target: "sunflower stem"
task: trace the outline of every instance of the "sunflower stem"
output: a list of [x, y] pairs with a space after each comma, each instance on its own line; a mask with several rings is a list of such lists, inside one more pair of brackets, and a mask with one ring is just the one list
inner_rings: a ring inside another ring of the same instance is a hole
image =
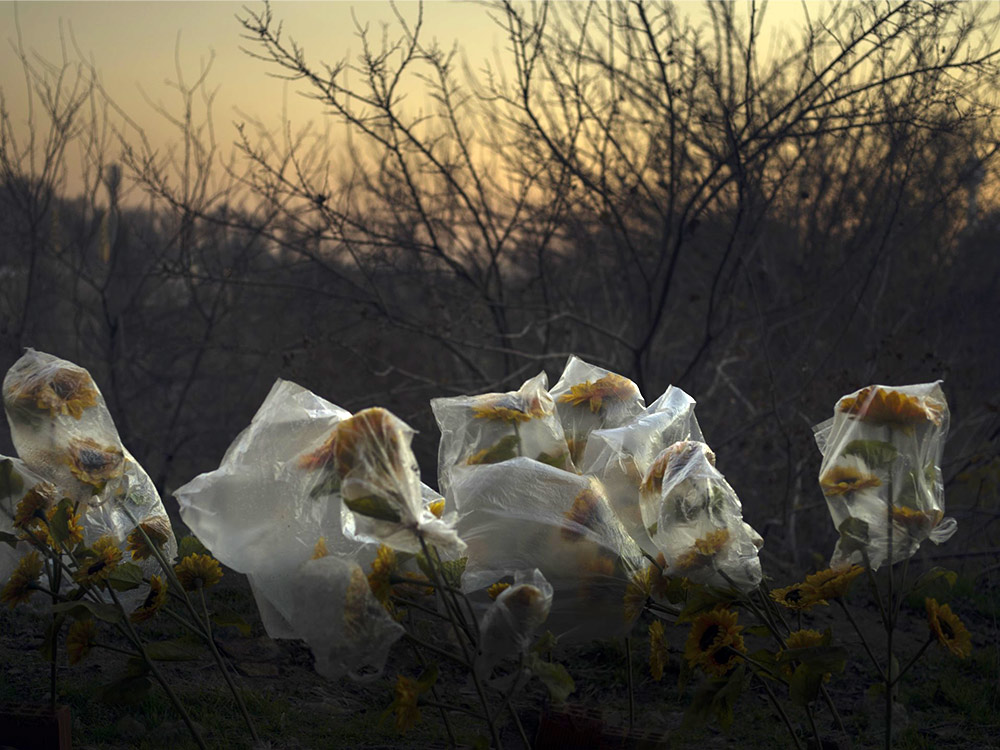
[[766, 679], [755, 673], [755, 676], [765, 689], [772, 704], [778, 714], [783, 721], [791, 738], [795, 744], [797, 750], [803, 750], [802, 745], [795, 731], [787, 714], [777, 700]]
[[823, 746], [823, 743], [818, 730], [811, 707], [807, 704], [805, 707], [805, 711], [813, 734], [817, 749], [822, 750]]
[[891, 685], [895, 686], [909, 670], [919, 659], [930, 645], [935, 640], [935, 636], [932, 633], [919, 650], [891, 681]]
[[197, 584], [203, 611], [205, 627], [205, 636], [215, 661], [237, 703], [239, 709], [255, 743], [259, 743], [260, 739], [241, 695], [222, 659], [214, 640], [212, 633], [211, 622], [207, 607], [207, 603], [205, 598], [203, 581], [198, 577]]
[[879, 678], [883, 681], [886, 679], [884, 671], [876, 658], [859, 626], [848, 608], [840, 598], [834, 599], [844, 612], [850, 622], [859, 636], [862, 644], [873, 665], [878, 673]]
[[825, 685], [821, 682], [820, 687], [824, 700], [831, 711], [837, 724], [839, 730], [846, 740], [850, 749], [852, 745], [850, 737], [844, 724], [843, 719], [836, 707]]
[[467, 669], [471, 669], [471, 665], [460, 657], [456, 655], [428, 643], [404, 630], [403, 638], [415, 645], [425, 649], [441, 657], [455, 662]]
[[[449, 739], [450, 747], [454, 749], [457, 745], [456, 741], [447, 712], [443, 706], [438, 706], [439, 712], [446, 730]], [[427, 661], [414, 641], [408, 641], [408, 642], [416, 657], [425, 670], [427, 666]], [[439, 698], [437, 690], [436, 684], [432, 684], [430, 690], [435, 702], [439, 702]]]
[[631, 640], [627, 635], [624, 640], [625, 642], [625, 653], [627, 669], [627, 679], [628, 701], [629, 712], [628, 729], [630, 735], [633, 729], [635, 706], [634, 697], [633, 674], [632, 661]]
[[885, 750], [891, 750], [893, 730], [893, 706], [892, 687], [894, 683], [892, 669], [894, 658], [893, 654], [894, 618], [894, 578], [893, 574], [894, 558], [893, 496], [893, 486], [891, 469], [887, 481], [887, 601], [886, 606], [888, 611], [885, 620], [887, 643], [887, 665], [885, 675]]

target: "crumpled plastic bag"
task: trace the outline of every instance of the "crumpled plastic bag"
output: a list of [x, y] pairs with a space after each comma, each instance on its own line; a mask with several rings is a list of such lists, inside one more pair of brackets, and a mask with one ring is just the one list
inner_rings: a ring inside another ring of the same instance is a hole
[[585, 453], [579, 467], [582, 473], [598, 477], [604, 485], [611, 505], [628, 533], [645, 552], [655, 556], [657, 550], [649, 536], [640, 511], [639, 485], [655, 459], [665, 448], [680, 440], [702, 440], [702, 433], [694, 412], [695, 400], [679, 388], [670, 386], [659, 398], [636, 417], [619, 427], [594, 430], [590, 435]]
[[454, 471], [451, 495], [458, 513], [457, 529], [467, 545], [468, 560], [462, 579], [463, 591], [473, 592], [514, 575], [516, 571], [538, 569], [553, 588], [554, 596], [547, 627], [562, 640], [569, 642], [627, 634], [639, 612], [626, 613], [625, 596], [633, 576], [645, 566], [639, 547], [629, 537], [609, 505], [600, 481], [568, 472], [522, 456], [499, 464], [467, 467]]
[[569, 359], [558, 382], [549, 391], [555, 403], [572, 460], [576, 466], [580, 467], [590, 434], [595, 430], [619, 427], [641, 414], [645, 407], [643, 398], [637, 386], [628, 378], [588, 363], [573, 354]]
[[[371, 593], [363, 568], [376, 558], [378, 529], [366, 526], [366, 518], [347, 509], [341, 492], [360, 489], [424, 521], [425, 514], [437, 522], [426, 506], [438, 496], [420, 483], [409, 448], [410, 435], [392, 415], [357, 420], [350, 413], [289, 381], [277, 380], [247, 428], [233, 441], [218, 469], [199, 476], [175, 491], [184, 521], [224, 564], [248, 576], [267, 633], [274, 638], [300, 638], [310, 643], [319, 673], [329, 677], [381, 670], [390, 647], [403, 631]], [[339, 445], [343, 477], [338, 467], [338, 436], [348, 436]], [[374, 446], [375, 439], [385, 439], [392, 447]], [[385, 427], [384, 432], [372, 432], [366, 425]], [[419, 511], [412, 510], [414, 492]], [[383, 475], [391, 471], [398, 483]]]
[[528, 571], [516, 571], [512, 585], [500, 593], [484, 614], [480, 626], [480, 648], [476, 656], [475, 669], [481, 678], [487, 678], [495, 666], [504, 659], [525, 654], [538, 630], [548, 617], [553, 599], [553, 588], [538, 569]]
[[950, 417], [946, 399], [939, 382], [898, 387], [872, 385], [840, 398], [835, 407], [833, 418], [813, 427], [822, 458], [819, 482], [840, 537], [831, 560], [832, 569], [866, 562], [875, 570], [889, 558], [891, 513], [892, 563], [911, 557], [925, 538], [939, 545], [951, 537], [958, 526], [953, 518], [944, 518], [944, 494], [941, 463]]
[[[41, 491], [45, 492], [45, 481], [36, 475], [19, 459], [0, 455], [0, 532], [3, 536], [0, 542], [0, 590], [6, 584], [21, 558], [33, 549], [30, 543], [22, 539], [17, 541], [12, 546], [9, 542], [23, 535], [14, 525], [18, 505], [25, 496], [41, 484]], [[54, 504], [55, 498], [54, 494], [52, 498]]]
[[439, 448], [438, 477], [439, 489], [448, 498], [452, 472], [457, 467], [494, 464], [518, 457], [528, 457], [561, 469], [574, 470], [554, 401], [547, 390], [547, 375], [542, 372], [524, 383], [518, 391], [431, 399], [431, 407], [441, 433]]
[[66, 497], [78, 503], [85, 543], [90, 544], [105, 535], [112, 535], [124, 553], [123, 560], [138, 563], [147, 576], [161, 571], [156, 558], [134, 559], [128, 551], [129, 538], [139, 534], [137, 524], [143, 525], [168, 562], [173, 560], [178, 547], [167, 514], [154, 484], [141, 466], [123, 445], [100, 390], [86, 370], [66, 360], [28, 348], [25, 354], [12, 365], [3, 381], [3, 399], [12, 439], [19, 457], [34, 474], [55, 486], [59, 499]]
[[659, 454], [642, 480], [640, 494], [643, 521], [651, 539], [666, 561], [666, 573], [671, 576], [682, 576], [694, 582], [725, 588], [732, 584], [744, 592], [760, 584], [762, 575], [758, 552], [764, 541], [742, 518], [742, 506], [735, 492], [715, 466], [715, 455], [704, 442], [688, 440], [675, 443]]

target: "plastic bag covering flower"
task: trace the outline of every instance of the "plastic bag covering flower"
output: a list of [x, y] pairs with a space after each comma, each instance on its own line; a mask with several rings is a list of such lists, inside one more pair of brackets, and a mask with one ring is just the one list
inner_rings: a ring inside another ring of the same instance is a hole
[[594, 430], [619, 427], [641, 414], [645, 407], [641, 393], [635, 383], [625, 377], [588, 363], [573, 355], [569, 359], [558, 382], [550, 389], [574, 464], [580, 466], [589, 436]]
[[596, 430], [591, 433], [583, 459], [579, 465], [582, 472], [599, 478], [604, 485], [611, 505], [629, 534], [645, 552], [655, 556], [658, 551], [647, 533], [640, 508], [639, 487], [643, 477], [652, 465], [654, 460], [665, 448], [680, 440], [702, 440], [702, 433], [694, 412], [695, 400], [682, 390], [671, 386], [652, 404], [636, 417], [620, 427]]
[[[379, 606], [377, 612], [360, 588], [350, 589], [352, 581], [374, 559], [377, 545], [343, 533], [340, 481], [329, 452], [330, 436], [351, 413], [288, 381], [277, 380], [248, 427], [233, 441], [217, 470], [199, 476], [175, 491], [183, 520], [224, 564], [248, 576], [267, 633], [274, 638], [300, 638], [308, 640], [316, 658], [317, 669], [330, 678], [366, 668], [381, 669], [389, 647], [400, 636], [390, 616]], [[339, 648], [344, 635], [345, 597], [349, 588], [358, 612], [364, 614], [350, 621], [367, 647], [351, 651]], [[315, 620], [321, 613], [329, 622], [326, 637]], [[336, 593], [333, 599], [320, 601], [327, 591]]]
[[451, 495], [458, 513], [457, 531], [467, 544], [468, 559], [461, 585], [468, 592], [484, 589], [519, 570], [538, 569], [555, 590], [547, 627], [563, 640], [583, 640], [621, 635], [629, 631], [633, 620], [625, 616], [624, 597], [631, 578], [645, 564], [638, 546], [630, 539], [611, 509], [600, 482], [523, 457], [495, 465], [468, 467], [455, 471]]
[[705, 443], [697, 441], [681, 441], [665, 449], [654, 461], [641, 483], [641, 506], [643, 519], [652, 540], [665, 559], [668, 575], [685, 577], [696, 582], [727, 588], [731, 582], [744, 592], [760, 584], [762, 576], [758, 552], [764, 541], [742, 518], [742, 506], [736, 494], [715, 466], [715, 456]]
[[421, 552], [421, 537], [445, 551], [460, 551], [465, 546], [453, 528], [453, 517], [437, 518], [424, 503], [417, 462], [411, 448], [414, 430], [385, 409], [371, 407], [339, 423], [329, 439], [344, 505], [354, 513], [355, 534], [381, 542], [395, 549], [415, 553]]
[[941, 462], [949, 421], [949, 409], [939, 382], [899, 387], [872, 385], [841, 398], [835, 406], [834, 417], [814, 427], [817, 443], [823, 456], [818, 479], [840, 537], [830, 563], [833, 569], [867, 561], [874, 570], [889, 558], [891, 515], [892, 561], [897, 562], [912, 556], [925, 538], [939, 544], [950, 538], [958, 526], [953, 518], [945, 518]]
[[547, 375], [543, 372], [525, 382], [518, 391], [432, 399], [431, 406], [441, 433], [439, 448], [439, 487], [447, 498], [453, 469], [457, 467], [494, 464], [517, 457], [525, 456], [562, 469], [573, 470], [562, 426], [556, 413], [555, 405], [547, 390]]
[[[54, 493], [50, 498], [43, 480], [28, 469], [26, 465], [18, 459], [0, 455], [0, 534], [16, 537], [20, 535], [15, 523], [19, 504], [28, 494], [41, 485], [40, 491], [36, 493], [43, 508], [48, 508], [55, 499]], [[0, 589], [7, 582], [22, 557], [34, 548], [28, 541], [20, 540], [14, 544], [0, 543]]]
[[480, 677], [488, 677], [495, 665], [505, 658], [514, 657], [527, 651], [537, 630], [547, 620], [553, 599], [553, 588], [538, 569], [530, 571], [518, 571], [514, 577], [514, 584], [500, 593], [484, 614], [481, 624], [481, 646], [474, 665]]
[[128, 538], [140, 523], [150, 530], [166, 559], [171, 561], [176, 553], [176, 542], [164, 507], [152, 481], [134, 457], [124, 448], [103, 397], [87, 370], [52, 355], [29, 349], [6, 373], [3, 385], [3, 400], [13, 443], [21, 460], [36, 475], [55, 486], [58, 495], [79, 502], [85, 543], [89, 544], [104, 535], [111, 535], [126, 554], [125, 559], [139, 564], [148, 575], [161, 570], [155, 558], [134, 559], [127, 550]]

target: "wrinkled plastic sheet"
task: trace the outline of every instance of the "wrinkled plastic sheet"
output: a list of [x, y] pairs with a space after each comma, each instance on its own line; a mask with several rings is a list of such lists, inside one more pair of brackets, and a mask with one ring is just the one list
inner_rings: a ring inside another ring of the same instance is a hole
[[480, 677], [488, 677], [495, 666], [503, 660], [523, 655], [527, 652], [536, 634], [548, 618], [553, 599], [553, 588], [538, 569], [527, 571], [515, 571], [513, 584], [500, 593], [483, 615], [480, 626], [480, 649], [476, 656], [475, 667]]
[[559, 380], [550, 390], [550, 394], [555, 403], [570, 454], [575, 465], [580, 468], [590, 435], [596, 430], [619, 427], [636, 418], [644, 411], [645, 403], [639, 390], [635, 383], [621, 375], [588, 363], [574, 355], [570, 357]]
[[[405, 536], [410, 547], [419, 522], [440, 523], [425, 507], [439, 496], [421, 483], [408, 445], [413, 432], [388, 412], [358, 417], [293, 383], [279, 379], [272, 388], [249, 426], [235, 439], [217, 470], [201, 475], [176, 491], [183, 519], [223, 563], [248, 575], [267, 632], [273, 638], [301, 638], [311, 646], [319, 673], [331, 678], [346, 674], [360, 675], [380, 672], [391, 646], [403, 631], [372, 594], [363, 570], [372, 563], [379, 543]], [[379, 499], [398, 514], [398, 520], [376, 519], [351, 511], [344, 500], [345, 492], [353, 501], [369, 498]], [[403, 514], [416, 525], [402, 529]]]
[[657, 550], [647, 532], [640, 509], [639, 487], [643, 477], [663, 450], [679, 440], [702, 440], [702, 433], [694, 412], [696, 401], [682, 390], [671, 386], [652, 404], [638, 415], [620, 426], [595, 430], [590, 434], [585, 453], [579, 467], [582, 472], [599, 478], [603, 483], [612, 506], [628, 533], [647, 553], [655, 555]]
[[560, 420], [553, 400], [547, 389], [547, 375], [543, 372], [525, 382], [518, 391], [432, 399], [431, 407], [441, 433], [438, 467], [439, 490], [448, 498], [453, 470], [462, 467], [493, 464], [519, 457], [528, 457], [561, 469], [574, 470]]
[[698, 441], [682, 441], [674, 444], [659, 454], [641, 482], [641, 506], [643, 519], [650, 537], [666, 562], [668, 575], [681, 576], [695, 582], [725, 588], [735, 585], [740, 590], [747, 591], [757, 586], [763, 578], [758, 553], [764, 541], [742, 518], [742, 506], [735, 492], [715, 466], [715, 455], [705, 443]]
[[890, 558], [894, 563], [911, 557], [926, 538], [939, 545], [951, 537], [958, 526], [954, 519], [944, 517], [944, 494], [941, 461], [950, 418], [947, 402], [939, 382], [897, 387], [874, 384], [838, 399], [832, 418], [814, 427], [817, 444], [823, 455], [819, 479], [834, 524], [840, 536], [830, 564], [834, 569], [867, 562], [874, 570]]
[[[102, 394], [87, 370], [55, 356], [29, 349], [10, 368], [3, 382], [4, 405], [13, 443], [24, 466], [38, 478], [54, 486], [55, 501], [65, 496], [78, 503], [85, 543], [89, 545], [102, 536], [111, 535], [123, 551], [123, 559], [138, 564], [147, 576], [161, 572], [160, 566], [154, 557], [133, 561], [127, 550], [127, 539], [139, 523], [154, 527], [163, 538], [161, 550], [166, 560], [172, 561], [176, 554], [176, 542], [166, 511], [150, 477], [123, 445]], [[138, 596], [138, 592], [125, 592], [122, 598], [128, 600]]]
[[538, 569], [552, 587], [553, 599], [546, 627], [566, 642], [625, 635], [635, 619], [626, 614], [625, 593], [633, 576], [645, 565], [639, 548], [626, 532], [612, 510], [599, 480], [581, 476], [521, 456], [495, 465], [466, 467], [454, 473], [451, 496], [458, 513], [458, 532], [467, 545], [468, 560], [462, 580], [463, 591], [474, 592], [501, 581], [508, 581], [517, 571]]

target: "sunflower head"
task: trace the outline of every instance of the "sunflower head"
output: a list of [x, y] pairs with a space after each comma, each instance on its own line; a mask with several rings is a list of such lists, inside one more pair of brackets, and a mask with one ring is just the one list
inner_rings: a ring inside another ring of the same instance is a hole
[[585, 488], [576, 496], [570, 509], [563, 514], [565, 518], [574, 524], [561, 527], [562, 537], [568, 541], [576, 541], [584, 535], [576, 526], [577, 524], [591, 530], [596, 530], [599, 526], [601, 519], [601, 501], [604, 497], [593, 484]]
[[105, 446], [90, 438], [74, 438], [70, 440], [66, 460], [71, 472], [80, 482], [91, 485], [101, 492], [109, 480], [122, 475], [124, 463], [124, 454], [121, 448], [116, 446]]
[[153, 575], [150, 580], [150, 589], [143, 603], [130, 614], [130, 620], [134, 623], [144, 622], [152, 618], [165, 602], [168, 594], [168, 589], [163, 579], [159, 576]]
[[487, 589], [487, 593], [491, 599], [495, 601], [500, 594], [511, 586], [511, 584], [506, 582], [499, 582], [499, 581], [490, 585]]
[[623, 600], [623, 610], [624, 618], [627, 623], [632, 623], [639, 617], [652, 593], [654, 580], [659, 577], [659, 570], [653, 564], [633, 574], [625, 589]]
[[864, 567], [857, 565], [842, 569], [828, 569], [806, 576], [805, 584], [815, 589], [820, 599], [826, 600], [843, 598], [848, 592], [853, 581], [864, 572]]
[[392, 591], [391, 577], [398, 567], [398, 561], [394, 550], [383, 544], [378, 547], [375, 558], [372, 562], [372, 570], [367, 579], [370, 587], [377, 600], [385, 607], [389, 607], [390, 603], [389, 598]]
[[905, 530], [911, 536], [917, 539], [924, 539], [941, 521], [944, 515], [941, 510], [936, 510], [923, 511], [904, 506], [894, 505], [892, 509], [892, 517], [894, 522]]
[[691, 667], [700, 667], [709, 674], [715, 676], [723, 676], [733, 667], [738, 659], [738, 654], [746, 650], [741, 634], [742, 626], [738, 626], [738, 614], [721, 606], [699, 616], [693, 624], [685, 646], [685, 657]]
[[61, 367], [50, 373], [47, 368], [44, 373], [40, 373], [15, 386], [11, 389], [14, 400], [34, 407], [41, 411], [48, 412], [50, 416], [66, 415], [79, 420], [85, 410], [96, 405], [98, 401], [98, 392], [96, 386], [88, 373], [80, 368], [70, 367]]
[[682, 440], [674, 443], [662, 451], [654, 460], [642, 481], [640, 489], [643, 493], [649, 494], [653, 493], [658, 494], [662, 491], [662, 485], [664, 478], [674, 474], [698, 455], [703, 455], [711, 465], [715, 466], [716, 456], [706, 444], [695, 440]]
[[906, 394], [899, 390], [877, 386], [871, 386], [860, 390], [857, 394], [840, 399], [837, 405], [838, 410], [867, 422], [895, 427], [910, 427], [928, 422], [940, 426], [946, 406], [934, 398]]
[[0, 604], [7, 604], [11, 609], [22, 603], [26, 603], [29, 599], [33, 590], [32, 586], [39, 578], [42, 572], [43, 566], [41, 558], [37, 551], [31, 550], [20, 559], [4, 588], [0, 592]]
[[599, 414], [606, 402], [621, 402], [639, 397], [641, 395], [636, 385], [629, 379], [614, 373], [609, 373], [595, 381], [587, 381], [583, 383], [571, 386], [570, 391], [561, 395], [558, 401], [575, 406], [587, 405], [592, 413]]
[[156, 516], [139, 523], [129, 534], [127, 538], [127, 549], [133, 560], [145, 560], [154, 555], [154, 550], [150, 543], [158, 550], [162, 550], [170, 538], [171, 530], [169, 519], [165, 516]]
[[337, 435], [337, 431], [335, 428], [324, 443], [317, 449], [300, 457], [298, 461], [298, 467], [310, 471], [333, 467], [335, 460], [335, 448]]
[[329, 553], [327, 547], [325, 537], [320, 536], [315, 545], [310, 559], [316, 560], [328, 556]]
[[69, 663], [75, 665], [85, 658], [96, 644], [96, 635], [97, 631], [95, 622], [91, 619], [75, 621], [70, 627], [67, 634], [67, 651]]
[[728, 542], [730, 538], [730, 532], [724, 528], [711, 531], [703, 537], [697, 538], [692, 546], [685, 552], [680, 555], [675, 562], [675, 567], [677, 571], [682, 573], [709, 565]]
[[445, 507], [445, 499], [440, 499], [429, 503], [428, 508], [429, 512], [437, 518], [441, 519], [443, 515]]
[[79, 567], [74, 576], [78, 583], [93, 585], [103, 584], [110, 576], [122, 559], [122, 552], [113, 538], [109, 534], [101, 537], [87, 550], [79, 558]]
[[[812, 629], [801, 629], [793, 632], [788, 635], [785, 640], [785, 646], [787, 650], [791, 650], [816, 647], [826, 645], [827, 638], [824, 634]], [[793, 662], [786, 662], [781, 665], [781, 671], [789, 680], [795, 672], [795, 666]], [[828, 681], [831, 677], [831, 673], [824, 673], [823, 680]]]
[[972, 647], [970, 633], [958, 617], [952, 612], [949, 604], [940, 605], [934, 598], [925, 598], [925, 605], [929, 627], [934, 638], [944, 647], [954, 655], [960, 658], [967, 658], [971, 653]]
[[194, 554], [184, 557], [174, 568], [176, 577], [186, 591], [194, 591], [200, 588], [208, 588], [216, 584], [221, 580], [223, 573], [220, 563], [209, 554]]
[[403, 446], [401, 442], [404, 433], [405, 425], [387, 410], [376, 407], [363, 410], [337, 424], [335, 433], [331, 438], [336, 467], [339, 477], [343, 479], [360, 463], [376, 462], [379, 471], [390, 471], [403, 465]]
[[828, 496], [844, 495], [857, 491], [881, 486], [881, 481], [875, 474], [871, 473], [860, 458], [853, 456], [847, 456], [831, 466], [820, 478], [820, 483], [823, 493]]
[[[62, 540], [61, 544], [70, 550], [83, 542], [84, 536], [81, 515], [69, 501], [64, 499], [59, 505], [49, 508], [46, 514], [47, 522], [41, 530], [44, 534], [44, 542], [50, 549], [58, 549], [59, 545], [52, 533], [53, 528], [57, 521], [57, 515], [65, 513], [65, 536]], [[60, 515], [60, 519], [64, 516]]]
[[805, 611], [820, 604], [827, 605], [826, 601], [815, 586], [808, 583], [797, 583], [781, 589], [774, 589], [770, 593], [772, 599], [783, 606], [794, 611]]
[[28, 491], [16, 507], [13, 522], [15, 528], [26, 532], [37, 525], [44, 525], [43, 519], [48, 510], [58, 502], [58, 491], [55, 486], [47, 482], [41, 482]]

